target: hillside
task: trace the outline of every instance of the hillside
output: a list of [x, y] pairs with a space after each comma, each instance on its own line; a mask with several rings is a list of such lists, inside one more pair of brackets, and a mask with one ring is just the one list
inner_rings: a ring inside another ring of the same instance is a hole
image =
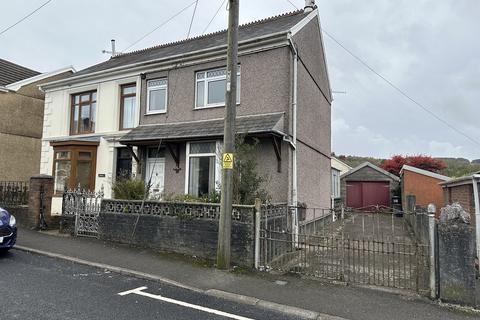
[[[439, 173], [451, 177], [458, 177], [471, 174], [480, 171], [480, 159], [477, 159], [470, 162], [468, 159], [460, 158], [435, 158], [444, 161], [447, 166], [448, 167]], [[346, 155], [340, 155], [336, 157], [352, 167], [355, 167], [366, 161], [370, 162], [376, 165], [380, 165], [385, 159], [382, 159], [370, 157], [365, 157]]]

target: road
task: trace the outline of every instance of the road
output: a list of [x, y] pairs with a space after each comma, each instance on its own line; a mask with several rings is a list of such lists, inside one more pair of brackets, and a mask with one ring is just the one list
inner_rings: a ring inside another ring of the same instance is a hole
[[127, 319], [131, 320], [154, 319], [232, 319], [246, 320], [251, 319], [297, 319], [259, 308], [227, 301], [185, 289], [117, 274], [102, 270], [16, 250], [0, 255], [0, 287], [4, 289], [0, 299], [0, 316], [1, 320], [19, 319], [24, 320], [79, 319]]

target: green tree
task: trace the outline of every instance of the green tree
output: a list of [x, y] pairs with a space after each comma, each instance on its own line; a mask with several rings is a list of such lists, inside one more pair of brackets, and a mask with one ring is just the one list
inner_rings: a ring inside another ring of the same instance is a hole
[[237, 135], [235, 143], [236, 145], [236, 151], [234, 160], [233, 189], [233, 197], [234, 203], [241, 204], [254, 204], [256, 198], [260, 198], [263, 202], [267, 201], [271, 198], [263, 186], [267, 182], [267, 178], [258, 174], [257, 169], [257, 163], [256, 158], [258, 154], [259, 138], [246, 137], [245, 135]]

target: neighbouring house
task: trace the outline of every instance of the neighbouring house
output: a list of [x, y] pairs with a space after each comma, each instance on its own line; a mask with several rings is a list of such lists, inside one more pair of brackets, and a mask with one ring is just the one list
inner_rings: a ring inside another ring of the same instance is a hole
[[465, 211], [470, 214], [472, 226], [476, 226], [476, 215], [480, 215], [480, 172], [475, 173], [475, 174], [449, 180], [440, 184], [443, 189], [443, 193], [444, 205], [452, 204], [456, 202], [460, 204]]
[[335, 205], [335, 202], [340, 201], [341, 197], [340, 186], [340, 176], [345, 173], [352, 169], [352, 167], [343, 162], [336, 157], [332, 156], [331, 161], [331, 191], [332, 205], [332, 209]]
[[[45, 123], [56, 123], [45, 128], [42, 147], [41, 172], [55, 176], [55, 195], [52, 205], [52, 214], [61, 213], [61, 195], [65, 186], [72, 188], [80, 184], [83, 188], [97, 190], [104, 187], [106, 197], [112, 196], [111, 187], [117, 177], [133, 175], [152, 182], [151, 196], [157, 198], [172, 194], [205, 195], [219, 189], [221, 165], [219, 157], [221, 152], [225, 109], [227, 32], [226, 30], [132, 52], [114, 55], [111, 59], [80, 71], [66, 79], [51, 82], [42, 86], [47, 95]], [[331, 105], [332, 99], [321, 32], [318, 9], [308, 7], [301, 10], [241, 25], [239, 29], [239, 51], [236, 128], [238, 133], [258, 138], [260, 146], [256, 152], [258, 174], [267, 177], [266, 189], [275, 202], [304, 203], [311, 207], [329, 208], [330, 204]]]
[[432, 202], [437, 207], [437, 216], [439, 215], [440, 209], [444, 204], [442, 187], [438, 184], [450, 180], [449, 177], [432, 172], [407, 165], [404, 165], [400, 172], [402, 195], [402, 206], [404, 210], [408, 210], [407, 198], [410, 196], [415, 196], [415, 205], [425, 208]]
[[392, 197], [400, 195], [400, 178], [386, 171], [379, 167], [368, 162], [366, 162], [341, 175], [341, 197], [345, 206], [351, 208], [363, 208], [367, 209], [376, 206], [392, 207]]
[[1, 148], [0, 155], [0, 181], [26, 181], [32, 176], [39, 173], [42, 133], [44, 126], [43, 120], [44, 108], [44, 93], [38, 88], [42, 83], [64, 78], [73, 72], [72, 68], [65, 68], [51, 72], [41, 73], [8, 61], [0, 59], [0, 144]]

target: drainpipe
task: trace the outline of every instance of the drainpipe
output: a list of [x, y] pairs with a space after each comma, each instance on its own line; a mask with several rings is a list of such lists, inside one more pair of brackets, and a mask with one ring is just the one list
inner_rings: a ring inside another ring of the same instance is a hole
[[479, 192], [478, 183], [480, 180], [480, 174], [476, 174], [472, 176], [473, 187], [475, 208], [475, 220], [476, 238], [476, 242], [477, 258], [480, 259], [480, 207]]
[[298, 69], [298, 53], [295, 45], [292, 39], [290, 32], [288, 37], [293, 53], [293, 86], [292, 109], [292, 145], [293, 149], [292, 166], [292, 205], [294, 208], [293, 226], [295, 237], [295, 243], [298, 243], [298, 231], [299, 225], [298, 216], [298, 212], [297, 208], [298, 204], [297, 187], [298, 187], [297, 178], [297, 152], [296, 148], [297, 138], [297, 103]]

